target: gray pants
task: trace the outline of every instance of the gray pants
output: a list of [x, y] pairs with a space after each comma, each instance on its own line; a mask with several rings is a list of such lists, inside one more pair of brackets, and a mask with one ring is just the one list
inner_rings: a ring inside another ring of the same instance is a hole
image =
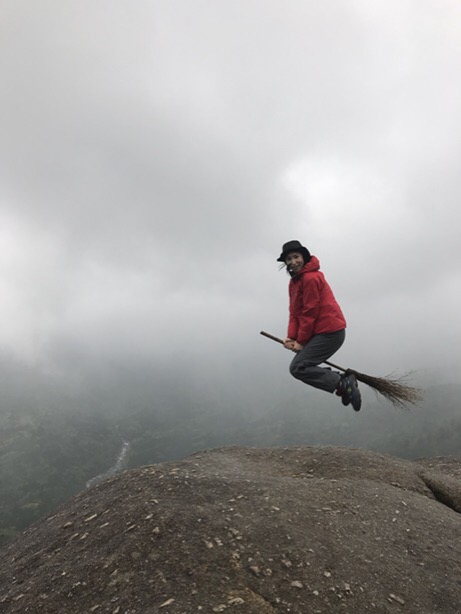
[[297, 379], [316, 388], [330, 392], [334, 392], [340, 380], [341, 375], [327, 367], [319, 367], [318, 365], [327, 360], [341, 347], [345, 339], [345, 330], [336, 331], [336, 332], [314, 335], [303, 348], [299, 353], [297, 353], [290, 366], [290, 373]]

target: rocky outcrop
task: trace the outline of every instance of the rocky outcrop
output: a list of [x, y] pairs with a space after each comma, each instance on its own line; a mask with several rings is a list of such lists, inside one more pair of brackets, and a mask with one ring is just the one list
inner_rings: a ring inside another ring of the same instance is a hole
[[239, 614], [292, 612], [301, 614], [352, 613], [393, 613], [458, 614], [461, 610], [461, 459], [434, 459], [411, 462], [360, 450], [328, 447], [302, 447], [277, 449], [226, 448], [200, 452], [182, 461], [140, 468], [109, 479], [76, 496], [43, 521], [37, 523], [0, 551], [0, 611], [4, 613], [114, 614], [222, 612]]

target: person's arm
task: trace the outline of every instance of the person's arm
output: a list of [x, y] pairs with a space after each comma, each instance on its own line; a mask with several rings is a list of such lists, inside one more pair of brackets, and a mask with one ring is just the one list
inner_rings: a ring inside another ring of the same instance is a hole
[[[299, 327], [299, 320], [298, 316], [294, 314], [293, 309], [293, 294], [294, 292], [292, 280], [289, 285], [289, 318], [287, 330], [287, 336], [285, 340], [287, 342], [294, 342], [297, 338], [298, 331]], [[292, 349], [290, 346], [288, 349]]]
[[302, 346], [306, 344], [312, 336], [314, 331], [315, 325], [320, 309], [321, 280], [316, 274], [308, 274], [303, 276], [303, 307], [299, 319], [299, 327], [296, 339], [299, 345]]

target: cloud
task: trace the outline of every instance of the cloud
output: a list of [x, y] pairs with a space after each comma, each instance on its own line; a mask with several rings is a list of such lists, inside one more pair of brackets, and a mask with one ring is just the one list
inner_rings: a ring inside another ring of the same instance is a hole
[[0, 61], [3, 90], [1, 105], [0, 186], [1, 312], [10, 325], [0, 333], [0, 343], [32, 361], [57, 361], [59, 356], [121, 356], [160, 363], [179, 346], [189, 356], [200, 354], [209, 366], [218, 346], [229, 347], [224, 363], [264, 361], [268, 354], [240, 341], [268, 326], [283, 335], [286, 315], [286, 278], [274, 262], [284, 241], [297, 237], [314, 250], [351, 323], [347, 346], [360, 362], [369, 360], [367, 340], [372, 331], [383, 351], [376, 360], [386, 364], [395, 354], [391, 339], [410, 330], [406, 360], [431, 361], [431, 355], [422, 357], [421, 330], [439, 355], [446, 349], [447, 335], [439, 335], [441, 317], [452, 338], [459, 339], [456, 282], [460, 268], [457, 231], [459, 224], [459, 108], [461, 85], [456, 77], [460, 59], [457, 44], [461, 15], [454, 3], [372, 2], [363, 1], [308, 3], [292, 0], [281, 5], [275, 2], [140, 2], [129, 6], [121, 2], [48, 2], [41, 3], [5, 2]]

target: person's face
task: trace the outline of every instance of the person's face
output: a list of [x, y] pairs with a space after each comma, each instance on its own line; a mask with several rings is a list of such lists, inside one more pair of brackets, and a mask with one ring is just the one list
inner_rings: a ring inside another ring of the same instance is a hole
[[304, 263], [303, 257], [301, 253], [297, 252], [290, 252], [286, 257], [285, 262], [289, 270], [295, 273], [299, 271], [303, 267]]

